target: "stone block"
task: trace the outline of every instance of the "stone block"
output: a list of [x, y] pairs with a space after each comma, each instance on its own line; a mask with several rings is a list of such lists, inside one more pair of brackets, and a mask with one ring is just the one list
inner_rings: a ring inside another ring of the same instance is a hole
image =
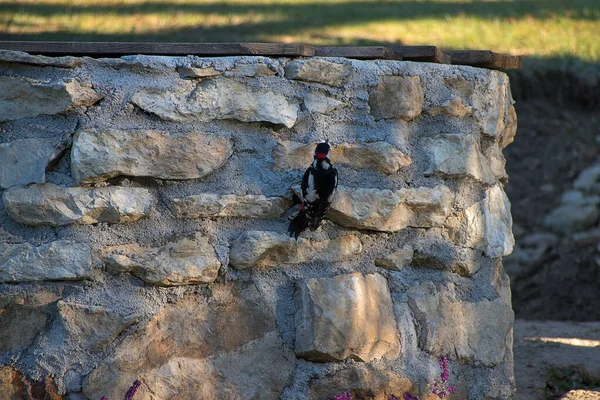
[[158, 247], [142, 247], [136, 244], [106, 247], [103, 251], [103, 257], [108, 270], [113, 273], [128, 272], [151, 284], [158, 286], [175, 286], [215, 282], [221, 265], [216, 256], [214, 248], [206, 238], [199, 237], [194, 240], [184, 239]]
[[396, 118], [401, 118], [408, 121], [412, 120], [421, 114], [424, 103], [424, 94], [420, 77], [416, 76], [381, 76], [378, 85], [369, 91], [369, 103], [373, 117], [377, 120]]
[[233, 143], [231, 139], [212, 136], [197, 132], [192, 132], [176, 137], [166, 132], [147, 130], [123, 130], [86, 128], [79, 131], [75, 135], [71, 153], [71, 172], [76, 183], [89, 183], [101, 181], [122, 175], [182, 180], [203, 178], [225, 164], [233, 152]]
[[[423, 187], [402, 189], [395, 191], [377, 189], [338, 187], [334, 199], [326, 217], [332, 221], [346, 227], [369, 230], [388, 232], [395, 232], [408, 227], [426, 227], [441, 226], [449, 215], [454, 203], [454, 195], [450, 189], [442, 184], [432, 188]], [[298, 194], [300, 188], [295, 186], [294, 191]]]
[[153, 207], [153, 197], [147, 189], [141, 188], [109, 187], [91, 188], [71, 187], [62, 187], [52, 184], [35, 184], [27, 187], [17, 187], [7, 190], [3, 195], [3, 200], [9, 216], [18, 222], [26, 225], [37, 226], [45, 225], [52, 226], [60, 226], [72, 224], [94, 224], [99, 222], [116, 223], [134, 222], [150, 213]]
[[278, 218], [282, 216], [292, 204], [291, 199], [283, 197], [267, 197], [263, 195], [247, 195], [243, 196], [233, 195], [223, 195], [212, 193], [203, 193], [205, 194], [193, 195], [182, 198], [173, 198], [169, 203], [169, 208], [174, 215], [179, 218], [201, 218], [224, 217], [267, 218]]
[[475, 364], [479, 363], [488, 366], [494, 366], [500, 364], [504, 359], [508, 335], [511, 334], [514, 320], [514, 313], [508, 304], [500, 297], [493, 300], [484, 299], [473, 302], [459, 299], [453, 284], [444, 285], [436, 285], [430, 282], [425, 282], [408, 290], [408, 303], [415, 317], [419, 345], [422, 349], [438, 357], [447, 355], [452, 359], [458, 358], [464, 362]]
[[74, 107], [83, 106], [90, 106], [103, 98], [90, 87], [75, 80], [61, 81], [56, 81], [48, 83], [38, 82], [24, 78], [1, 76], [0, 81], [0, 121], [7, 121], [43, 115], [52, 115], [64, 112]]
[[296, 332], [295, 351], [298, 356], [316, 362], [329, 362], [345, 360], [349, 358], [357, 361], [368, 362], [382, 358], [394, 358], [398, 356], [400, 349], [399, 337], [395, 321], [392, 301], [387, 281], [384, 277], [378, 274], [363, 275], [359, 273], [355, 273], [331, 278], [316, 278], [303, 280], [296, 285]]
[[296, 240], [285, 234], [268, 231], [247, 231], [232, 242], [230, 249], [230, 264], [237, 269], [244, 269], [254, 267], [269, 267], [290, 264], [298, 264], [316, 261], [337, 262], [346, 260], [362, 252], [362, 244], [359, 238], [353, 235], [342, 236], [335, 239], [318, 241], [302, 238]]
[[388, 269], [398, 271], [411, 264], [413, 257], [414, 252], [412, 246], [406, 246], [401, 249], [381, 257], [376, 257], [374, 261], [375, 265]]
[[263, 399], [274, 399], [279, 398], [294, 369], [295, 360], [293, 352], [285, 347], [279, 334], [274, 318], [254, 285], [244, 286], [232, 283], [212, 285], [212, 297], [204, 298], [194, 295], [186, 295], [176, 303], [165, 305], [145, 326], [141, 326], [137, 335], [126, 337], [83, 381], [83, 392], [89, 399], [97, 399], [104, 395], [110, 398], [120, 398], [136, 378], [144, 382], [135, 396], [147, 400], [206, 399], [226, 398]]
[[157, 115], [164, 120], [181, 122], [188, 121], [236, 120], [243, 122], [266, 122], [291, 128], [296, 122], [299, 105], [282, 94], [266, 90], [260, 91], [251, 89], [248, 85], [226, 78], [216, 78], [202, 81], [196, 85], [189, 85], [173, 89], [169, 91], [149, 89], [143, 89], [135, 93], [132, 98], [132, 103], [144, 110]]
[[78, 280], [88, 279], [92, 276], [91, 250], [88, 245], [64, 240], [58, 240], [36, 247], [28, 243], [22, 244], [0, 244], [0, 281], [13, 283], [37, 281]]
[[342, 87], [351, 70], [351, 65], [336, 63], [321, 59], [315, 58], [301, 60], [299, 59], [288, 62], [285, 68], [285, 77], [289, 79], [320, 83], [336, 87]]
[[45, 183], [45, 174], [48, 164], [55, 160], [63, 151], [65, 147], [63, 143], [57, 144], [51, 139], [34, 138], [30, 139], [24, 139], [0, 144], [0, 189], [5, 189], [15, 186], [21, 186], [33, 183]]
[[[410, 165], [412, 161], [408, 155], [386, 142], [375, 142], [365, 144], [343, 143], [333, 146], [332, 151], [332, 163], [349, 166], [353, 168], [369, 168], [385, 174], [392, 174]], [[274, 161], [274, 169], [280, 171], [307, 168], [309, 164], [313, 161], [314, 156], [315, 144], [307, 144], [291, 141], [281, 140], [273, 151], [272, 154]]]

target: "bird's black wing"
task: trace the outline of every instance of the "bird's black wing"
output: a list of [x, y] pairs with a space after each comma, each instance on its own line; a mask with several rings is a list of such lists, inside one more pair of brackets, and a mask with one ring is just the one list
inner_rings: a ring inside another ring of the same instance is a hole
[[303, 203], [307, 193], [309, 175], [313, 169], [312, 165], [311, 167], [307, 168], [307, 169], [304, 174], [301, 183], [301, 191], [302, 197], [301, 199]]

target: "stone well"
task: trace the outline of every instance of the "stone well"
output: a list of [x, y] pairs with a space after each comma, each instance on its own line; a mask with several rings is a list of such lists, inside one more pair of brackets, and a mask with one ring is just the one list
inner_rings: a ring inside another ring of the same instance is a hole
[[[383, 60], [359, 61], [342, 58], [186, 57], [136, 56], [109, 59], [49, 58], [2, 52], [0, 69], [0, 367], [0, 397], [30, 391], [68, 400], [120, 399], [136, 378], [142, 382], [135, 400], [216, 399], [330, 399], [347, 391], [357, 398], [385, 399], [408, 392], [428, 399], [439, 372], [438, 359], [448, 356], [449, 383], [457, 387], [451, 399], [511, 399], [514, 391], [510, 289], [501, 258], [511, 253], [514, 243], [509, 202], [502, 188], [507, 179], [502, 149], [514, 139], [516, 118], [507, 77], [503, 72], [465, 66]], [[285, 235], [289, 216], [297, 209], [294, 192], [318, 142], [328, 137], [341, 184], [324, 225], [296, 241]]]

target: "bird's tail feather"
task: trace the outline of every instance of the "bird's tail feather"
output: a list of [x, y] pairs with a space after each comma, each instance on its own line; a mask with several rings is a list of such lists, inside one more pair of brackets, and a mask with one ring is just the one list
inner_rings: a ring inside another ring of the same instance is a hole
[[302, 232], [309, 226], [309, 221], [304, 210], [300, 210], [296, 216], [290, 223], [288, 227], [288, 235], [297, 239], [301, 232]]

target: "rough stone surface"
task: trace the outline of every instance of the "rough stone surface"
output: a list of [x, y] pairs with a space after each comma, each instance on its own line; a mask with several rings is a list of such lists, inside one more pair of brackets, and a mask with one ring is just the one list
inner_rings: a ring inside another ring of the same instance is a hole
[[378, 85], [369, 91], [369, 103], [373, 117], [377, 120], [395, 118], [401, 118], [409, 121], [415, 118], [421, 114], [424, 103], [424, 93], [421, 84], [421, 78], [417, 76], [381, 76]]
[[322, 378], [311, 380], [310, 384], [311, 396], [312, 400], [333, 399], [347, 391], [354, 399], [389, 400], [390, 396], [394, 395], [399, 396], [405, 392], [416, 394], [417, 389], [409, 379], [393, 372], [388, 370], [378, 370], [361, 365], [352, 365], [347, 368]]
[[67, 81], [58, 81], [46, 83], [8, 76], [1, 76], [0, 81], [0, 121], [7, 121], [36, 116], [44, 114], [49, 115], [57, 114], [79, 106], [91, 106], [103, 97], [97, 93], [90, 87], [73, 80]]
[[51, 377], [47, 376], [40, 381], [31, 381], [19, 371], [10, 366], [2, 366], [0, 369], [0, 398], [8, 400], [63, 400], [63, 396], [60, 395]]
[[515, 243], [512, 231], [512, 217], [510, 211], [510, 203], [506, 195], [500, 186], [496, 185], [486, 190], [484, 199], [480, 202], [474, 204], [463, 211], [457, 216], [449, 218], [446, 225], [448, 227], [451, 238], [459, 245], [483, 250], [490, 257], [508, 256], [512, 251]]
[[71, 154], [71, 172], [77, 183], [90, 183], [104, 180], [121, 175], [183, 180], [202, 178], [224, 165], [233, 153], [233, 144], [231, 140], [212, 136], [197, 132], [191, 132], [175, 138], [167, 132], [147, 130], [135, 130], [129, 131], [109, 129], [100, 130], [91, 128], [78, 131], [75, 136]]
[[560, 400], [600, 400], [600, 390], [571, 390], [563, 396]]
[[394, 358], [400, 351], [399, 337], [395, 322], [392, 301], [386, 278], [378, 274], [363, 275], [358, 273], [328, 278], [314, 278], [298, 282], [296, 290], [296, 334], [295, 351], [298, 356], [316, 362], [340, 361], [349, 358], [358, 361], [368, 362], [384, 357]]
[[497, 181], [495, 175], [491, 168], [489, 159], [481, 154], [479, 144], [477, 140], [471, 136], [465, 136], [461, 134], [447, 134], [436, 138], [427, 140], [424, 144], [429, 157], [430, 167], [425, 174], [438, 174], [445, 177], [467, 177], [474, 179], [487, 185], [494, 185]]
[[129, 272], [149, 283], [159, 286], [173, 286], [206, 283], [210, 283], [216, 280], [221, 265], [217, 258], [213, 247], [206, 238], [199, 237], [194, 240], [185, 239], [159, 247], [141, 247], [136, 244], [108, 247], [104, 249], [104, 260], [109, 271], [113, 273]]
[[306, 60], [294, 60], [288, 63], [285, 68], [285, 77], [289, 79], [300, 80], [310, 82], [314, 82], [337, 87], [343, 86], [346, 79], [350, 73], [350, 65], [346, 64], [336, 63], [320, 59], [308, 59]]
[[436, 269], [456, 273], [463, 276], [471, 276], [479, 270], [480, 264], [475, 255], [474, 250], [455, 246], [443, 240], [434, 240], [432, 241], [425, 241], [416, 243], [414, 247], [414, 253], [412, 259], [411, 267]]
[[445, 115], [450, 117], [454, 117], [463, 118], [472, 114], [473, 112], [472, 107], [465, 103], [465, 102], [460, 96], [456, 96], [442, 103], [441, 106], [435, 107], [428, 111], [430, 115], [434, 116], [441, 115]]
[[233, 69], [229, 70], [224, 73], [225, 76], [240, 77], [250, 77], [271, 76], [276, 74], [277, 72], [272, 69], [265, 63], [253, 63], [251, 64], [237, 64]]
[[244, 196], [230, 195], [222, 195], [211, 193], [203, 193], [205, 194], [193, 195], [183, 198], [175, 198], [170, 201], [169, 208], [174, 215], [180, 218], [199, 218], [222, 217], [270, 218], [278, 218], [283, 215], [292, 203], [291, 199], [283, 197], [267, 197], [263, 195], [248, 195]]
[[288, 99], [282, 94], [266, 91], [257, 91], [242, 83], [224, 78], [205, 80], [192, 87], [185, 87], [177, 91], [168, 91], [148, 89], [141, 90], [134, 94], [132, 102], [144, 110], [155, 114], [168, 121], [211, 121], [217, 119], [232, 119], [244, 122], [267, 122], [277, 125], [284, 125], [289, 128], [295, 125], [299, 108], [298, 104]]
[[460, 301], [455, 292], [455, 287], [451, 284], [443, 286], [427, 282], [408, 290], [408, 303], [417, 322], [417, 331], [420, 348], [438, 357], [445, 355], [472, 363], [480, 363], [490, 366], [497, 365], [504, 360], [507, 337], [511, 334], [514, 314], [509, 305], [499, 298], [492, 301], [485, 299], [476, 302]]
[[243, 269], [254, 267], [278, 266], [282, 264], [298, 264], [316, 261], [337, 262], [346, 260], [362, 252], [362, 244], [359, 238], [353, 235], [342, 236], [335, 239], [319, 241], [301, 238], [296, 240], [283, 233], [267, 231], [247, 231], [233, 241], [230, 250], [230, 264], [236, 268]]
[[189, 295], [175, 303], [167, 305], [146, 324], [137, 335], [125, 338], [84, 380], [83, 391], [88, 398], [95, 399], [105, 395], [111, 398], [120, 398], [136, 378], [144, 382], [135, 397], [144, 400], [172, 400], [184, 398], [218, 398], [273, 399], [278, 398], [286, 385], [294, 367], [294, 353], [285, 347], [279, 335], [273, 316], [265, 306], [264, 301], [254, 286], [243, 287], [237, 284], [213, 284], [211, 300]]
[[67, 339], [76, 343], [77, 347], [85, 351], [94, 352], [102, 352], [123, 330], [136, 321], [135, 315], [122, 315], [107, 308], [63, 301], [61, 300], [57, 304], [60, 319], [60, 323], [67, 333]]
[[454, 201], [454, 195], [450, 189], [442, 184], [432, 188], [401, 189], [396, 191], [375, 189], [338, 187], [337, 191], [330, 209], [327, 214], [327, 218], [343, 226], [360, 229], [389, 232], [395, 232], [408, 227], [426, 227], [439, 226], [443, 224], [450, 212]]
[[309, 92], [304, 98], [304, 105], [309, 112], [314, 113], [326, 114], [344, 105], [344, 103], [338, 100], [324, 94], [316, 92]]
[[66, 68], [74, 68], [83, 65], [84, 61], [82, 58], [69, 56], [57, 57], [50, 57], [38, 55], [31, 55], [25, 52], [8, 50], [0, 50], [0, 63], [12, 63], [25, 64]]
[[[408, 155], [386, 142], [375, 142], [362, 145], [349, 143], [343, 143], [335, 145], [332, 162], [336, 164], [346, 165], [355, 168], [369, 168], [387, 174], [392, 174], [410, 165], [412, 161]], [[291, 141], [280, 141], [272, 153], [274, 161], [274, 169], [280, 171], [306, 168], [312, 161], [314, 157], [315, 144], [307, 144]]]
[[573, 184], [574, 189], [579, 190], [586, 192], [596, 193], [600, 193], [600, 164], [590, 167], [581, 172]]
[[199, 68], [195, 67], [178, 67], [177, 71], [182, 78], [205, 78], [217, 76], [221, 75], [225, 71], [219, 71], [212, 67]]
[[74, 280], [90, 279], [92, 273], [91, 256], [91, 251], [88, 245], [62, 240], [58, 240], [38, 247], [33, 246], [28, 243], [24, 244], [0, 244], [0, 281], [13, 283], [33, 281]]
[[133, 222], [149, 214], [153, 206], [153, 198], [148, 190], [143, 188], [108, 187], [96, 188], [68, 188], [50, 184], [35, 184], [30, 186], [13, 188], [6, 191], [3, 196], [4, 203], [9, 216], [19, 223], [34, 226], [46, 225], [51, 226], [59, 226], [73, 224], [94, 224], [99, 222], [118, 223]]
[[398, 271], [407, 266], [411, 264], [413, 257], [414, 252], [412, 246], [406, 246], [390, 254], [380, 257], [376, 257], [374, 261], [375, 265], [392, 270]]
[[47, 166], [59, 156], [64, 149], [64, 144], [56, 142], [50, 139], [41, 139], [34, 138], [30, 139], [24, 139], [0, 144], [0, 189], [5, 189], [15, 186], [20, 186], [32, 183], [45, 183], [45, 174]]

